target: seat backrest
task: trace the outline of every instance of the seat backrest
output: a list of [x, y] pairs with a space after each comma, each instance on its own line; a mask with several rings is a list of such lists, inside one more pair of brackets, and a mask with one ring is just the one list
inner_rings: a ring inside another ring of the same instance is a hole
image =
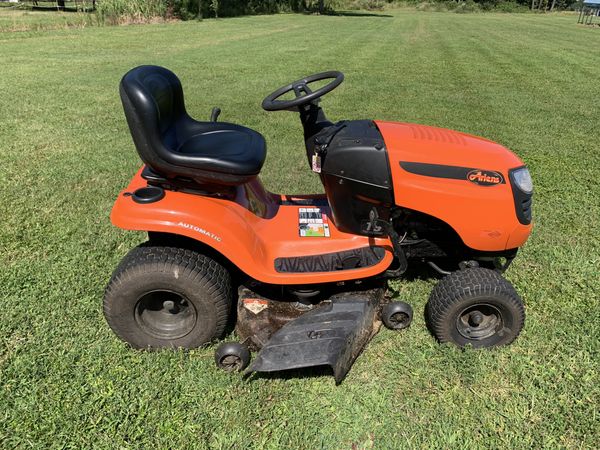
[[181, 116], [186, 115], [182, 87], [179, 79], [174, 73], [162, 67], [145, 65], [134, 68], [124, 75], [120, 84], [120, 94], [130, 131], [140, 157], [144, 162], [152, 167], [160, 167], [165, 160], [169, 160], [169, 150], [164, 146], [170, 141], [176, 139], [175, 130], [175, 123]]

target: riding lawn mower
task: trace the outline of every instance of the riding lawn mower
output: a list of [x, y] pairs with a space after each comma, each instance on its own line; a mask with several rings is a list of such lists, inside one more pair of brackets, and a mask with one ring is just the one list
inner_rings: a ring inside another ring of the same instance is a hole
[[426, 322], [436, 339], [463, 347], [486, 348], [512, 343], [524, 325], [524, 304], [513, 287], [502, 275], [530, 235], [533, 185], [528, 170], [515, 154], [495, 142], [463, 133], [424, 125], [366, 120], [329, 121], [320, 105], [321, 98], [341, 84], [345, 76], [339, 71], [323, 72], [298, 80], [269, 94], [261, 104], [266, 111], [297, 111], [302, 122], [308, 164], [323, 182], [324, 194], [292, 195], [269, 193], [258, 178], [266, 156], [266, 141], [260, 133], [237, 124], [218, 121], [220, 110], [214, 107], [209, 121], [195, 121], [186, 111], [181, 83], [174, 73], [159, 66], [140, 66], [129, 71], [120, 82], [120, 95], [133, 140], [143, 165], [117, 199], [111, 214], [112, 224], [123, 229], [147, 231], [148, 241], [130, 251], [115, 270], [104, 294], [104, 314], [115, 334], [135, 348], [195, 348], [217, 340], [234, 327], [238, 341], [222, 343], [215, 352], [215, 365], [228, 371], [269, 372], [325, 366], [330, 367], [339, 383], [382, 323], [391, 330], [402, 330], [410, 325], [414, 311], [408, 303], [391, 298], [388, 281], [403, 278], [410, 267], [424, 267], [441, 278], [432, 291], [425, 310]]

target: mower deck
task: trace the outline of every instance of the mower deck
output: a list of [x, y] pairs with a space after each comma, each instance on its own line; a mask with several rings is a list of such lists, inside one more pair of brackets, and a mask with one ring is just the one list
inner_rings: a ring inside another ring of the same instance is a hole
[[332, 368], [334, 377], [337, 383], [341, 382], [364, 347], [379, 329], [381, 323], [378, 319], [378, 314], [386, 289], [382, 286], [371, 289], [338, 293], [314, 306], [297, 302], [270, 301], [263, 298], [253, 298], [245, 292], [239, 302], [238, 313], [237, 334], [242, 337], [249, 347], [260, 350], [247, 372], [273, 372], [312, 367], [328, 366]]

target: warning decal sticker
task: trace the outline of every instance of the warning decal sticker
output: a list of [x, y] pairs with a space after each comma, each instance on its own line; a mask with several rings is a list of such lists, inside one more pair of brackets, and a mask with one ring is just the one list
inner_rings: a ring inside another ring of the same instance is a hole
[[268, 301], [260, 299], [248, 298], [243, 300], [243, 306], [254, 314], [258, 314], [264, 310], [268, 308]]
[[301, 237], [330, 237], [330, 233], [328, 221], [326, 214], [321, 212], [320, 208], [299, 208], [299, 233]]

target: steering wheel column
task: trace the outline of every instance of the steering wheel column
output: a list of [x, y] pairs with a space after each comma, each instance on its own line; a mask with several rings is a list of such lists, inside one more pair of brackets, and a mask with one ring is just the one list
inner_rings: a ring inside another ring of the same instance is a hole
[[[315, 151], [315, 137], [334, 124], [327, 119], [323, 110], [319, 105], [320, 98], [324, 95], [332, 91], [342, 83], [344, 79], [343, 73], [336, 71], [329, 71], [311, 75], [293, 82], [276, 90], [263, 99], [262, 106], [264, 110], [271, 111], [285, 110], [299, 112], [304, 131], [305, 142], [309, 164], [311, 164], [311, 158]], [[330, 82], [319, 88], [313, 91], [308, 85], [323, 80], [331, 80]], [[289, 92], [294, 92], [295, 98], [291, 99], [280, 99]]]

